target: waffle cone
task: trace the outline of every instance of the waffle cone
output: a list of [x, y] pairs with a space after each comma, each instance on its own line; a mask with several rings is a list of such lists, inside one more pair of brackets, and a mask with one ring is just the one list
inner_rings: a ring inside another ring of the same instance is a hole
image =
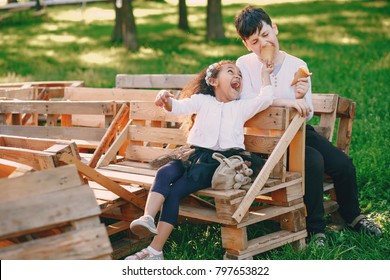
[[294, 78], [291, 84], [291, 86], [295, 85], [298, 81], [298, 79], [307, 77], [311, 75], [311, 74], [306, 67], [302, 66], [301, 67], [300, 66], [294, 76]]
[[273, 59], [275, 50], [275, 47], [272, 45], [267, 45], [262, 48], [260, 57], [263, 61], [268, 62], [270, 63]]

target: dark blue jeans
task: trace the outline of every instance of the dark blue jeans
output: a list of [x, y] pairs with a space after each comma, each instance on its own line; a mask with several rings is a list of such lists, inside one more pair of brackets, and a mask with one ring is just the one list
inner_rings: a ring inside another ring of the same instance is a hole
[[191, 177], [187, 175], [186, 169], [180, 161], [171, 161], [158, 170], [154, 182], [150, 191], [159, 193], [164, 196], [165, 200], [160, 213], [160, 221], [166, 222], [175, 226], [178, 218], [180, 200], [197, 191], [205, 188], [210, 187], [212, 177], [202, 176], [195, 182]]
[[323, 177], [324, 173], [328, 174], [333, 180], [338, 203], [340, 207], [339, 213], [347, 223], [351, 223], [360, 213], [358, 198], [358, 191], [355, 168], [350, 157], [334, 146], [328, 140], [317, 133], [312, 126], [307, 125], [306, 130], [305, 167], [305, 193], [304, 200], [307, 210], [307, 229], [309, 233], [313, 233], [324, 232], [326, 224], [324, 219], [323, 196]]

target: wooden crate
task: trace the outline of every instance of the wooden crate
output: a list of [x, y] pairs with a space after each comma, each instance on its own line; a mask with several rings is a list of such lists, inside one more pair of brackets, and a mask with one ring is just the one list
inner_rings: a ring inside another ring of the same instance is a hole
[[42, 260], [47, 259], [62, 260], [69, 259], [73, 260], [90, 259], [110, 259], [112, 248], [105, 228], [100, 222], [99, 218], [100, 210], [91, 189], [81, 181], [76, 168], [72, 166], [65, 166], [36, 172], [15, 178], [9, 179], [0, 179], [0, 259], [15, 259], [19, 260], [30, 259]]

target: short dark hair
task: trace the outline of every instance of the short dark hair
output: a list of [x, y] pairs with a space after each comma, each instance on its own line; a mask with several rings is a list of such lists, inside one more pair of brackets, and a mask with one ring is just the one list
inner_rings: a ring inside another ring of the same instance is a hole
[[245, 42], [248, 38], [256, 32], [261, 30], [263, 26], [263, 22], [264, 22], [272, 27], [272, 22], [269, 16], [263, 9], [250, 6], [246, 6], [240, 13], [236, 15], [235, 20], [235, 24], [236, 30], [238, 34]]

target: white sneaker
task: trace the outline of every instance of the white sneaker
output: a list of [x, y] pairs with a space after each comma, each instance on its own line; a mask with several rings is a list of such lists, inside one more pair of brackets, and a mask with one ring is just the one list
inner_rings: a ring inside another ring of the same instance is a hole
[[125, 260], [164, 260], [163, 252], [157, 255], [152, 254], [147, 248], [144, 248], [144, 249], [136, 253], [125, 258]]
[[141, 237], [147, 236], [151, 234], [155, 235], [158, 233], [156, 227], [154, 223], [154, 219], [150, 216], [141, 216], [141, 217], [131, 222], [130, 226], [130, 230], [135, 234]]

